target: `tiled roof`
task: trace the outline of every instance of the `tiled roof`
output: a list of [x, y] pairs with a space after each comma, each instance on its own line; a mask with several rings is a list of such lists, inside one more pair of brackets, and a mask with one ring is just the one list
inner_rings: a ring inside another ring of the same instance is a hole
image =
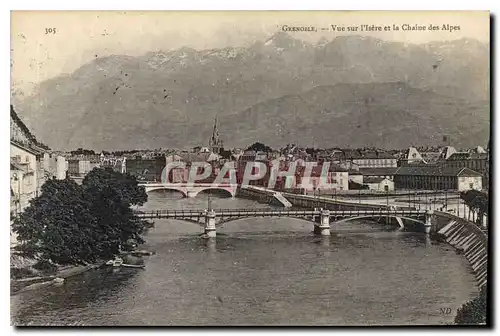
[[13, 135], [11, 131], [11, 142], [22, 146], [31, 148], [33, 150], [41, 153], [45, 150], [48, 150], [48, 147], [37, 140], [35, 136], [31, 133], [29, 129], [19, 117], [15, 111], [13, 105], [10, 105], [10, 112], [11, 130], [13, 122], [21, 131], [24, 135], [27, 141], [21, 141], [18, 139], [12, 138]]
[[447, 160], [453, 161], [454, 160], [459, 160], [478, 159], [487, 159], [488, 154], [486, 153], [466, 152], [459, 152], [452, 154]]
[[211, 153], [180, 153], [179, 155], [182, 159], [182, 161], [187, 162], [207, 162], [213, 160], [214, 160], [214, 156], [210, 154], [213, 154]]
[[394, 175], [395, 173], [398, 169], [398, 167], [381, 167], [379, 168], [359, 168], [360, 172], [365, 176], [387, 176]]
[[364, 184], [369, 183], [379, 183], [387, 178], [377, 177], [365, 177], [363, 180], [363, 182]]
[[483, 176], [477, 172], [467, 168], [453, 167], [431, 166], [405, 166], [399, 168], [394, 175], [397, 176], [424, 176], [428, 175], [433, 176]]
[[364, 174], [360, 171], [354, 170], [348, 170], [349, 175], [362, 175]]
[[44, 151], [44, 150], [32, 144], [22, 143], [20, 142], [15, 140], [11, 140], [10, 143], [15, 146], [28, 152], [34, 155], [39, 155], [45, 152]]
[[343, 151], [345, 159], [380, 159], [389, 158], [391, 159], [396, 158], [391, 154], [384, 151], [368, 150], [364, 151], [358, 150], [345, 150]]

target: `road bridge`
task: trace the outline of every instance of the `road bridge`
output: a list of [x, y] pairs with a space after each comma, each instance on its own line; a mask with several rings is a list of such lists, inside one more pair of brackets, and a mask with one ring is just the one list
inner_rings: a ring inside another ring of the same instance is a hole
[[182, 193], [184, 197], [195, 197], [201, 192], [209, 190], [216, 190], [226, 192], [228, 196], [235, 197], [237, 189], [237, 184], [227, 184], [205, 183], [173, 183], [148, 182], [144, 183], [140, 183], [139, 186], [144, 186], [146, 193], [156, 190], [173, 190], [178, 191]]
[[404, 220], [411, 221], [421, 224], [424, 227], [426, 232], [430, 233], [432, 211], [418, 210], [391, 209], [367, 210], [329, 210], [321, 208], [313, 209], [221, 209], [165, 210], [157, 210], [142, 212], [138, 212], [138, 217], [145, 219], [174, 219], [187, 221], [196, 223], [204, 226], [205, 232], [209, 237], [216, 237], [216, 226], [232, 221], [244, 218], [259, 217], [284, 217], [307, 220], [314, 223], [314, 232], [323, 235], [330, 235], [330, 223], [335, 222], [366, 218], [372, 219], [389, 218], [396, 218], [401, 227]]

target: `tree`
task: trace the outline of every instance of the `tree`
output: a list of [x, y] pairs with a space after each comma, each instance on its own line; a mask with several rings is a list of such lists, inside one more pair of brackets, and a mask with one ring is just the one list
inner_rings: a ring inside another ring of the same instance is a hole
[[222, 149], [220, 153], [220, 154], [223, 159], [230, 160], [232, 159], [232, 152], [229, 150]]
[[21, 242], [19, 248], [26, 256], [38, 258], [43, 261], [51, 261], [62, 264], [76, 264], [94, 260], [91, 241], [88, 234], [96, 224], [89, 210], [89, 205], [83, 200], [81, 188], [74, 181], [69, 179], [62, 180], [50, 179], [42, 187], [40, 196], [32, 200], [30, 204], [20, 216], [14, 220], [13, 229], [18, 235], [18, 240]]
[[147, 200], [147, 196], [144, 187], [139, 186], [135, 177], [129, 174], [124, 174], [115, 171], [110, 168], [97, 168], [88, 173], [82, 182], [83, 194], [86, 201], [91, 204], [91, 212], [98, 224], [99, 234], [94, 240], [99, 250], [103, 251], [107, 251], [108, 256], [117, 253], [122, 245], [132, 239], [142, 244], [143, 241], [140, 235], [143, 231], [145, 222], [136, 217], [131, 208], [132, 205], [143, 205]]
[[256, 142], [246, 149], [246, 151], [252, 151], [259, 152], [259, 151], [268, 153], [272, 151], [272, 148], [262, 143], [258, 142]]
[[94, 150], [90, 150], [81, 148], [77, 148], [79, 149], [69, 152], [73, 155], [85, 155], [87, 156], [92, 155], [96, 155], [96, 154]]
[[462, 305], [462, 307], [457, 310], [457, 314], [455, 317], [455, 324], [464, 325], [473, 325], [484, 324], [486, 323], [487, 301], [487, 289], [486, 285], [481, 288], [478, 296]]
[[473, 214], [477, 213], [476, 222], [481, 225], [484, 214], [487, 214], [489, 210], [489, 199], [486, 193], [475, 190], [468, 190], [460, 193], [460, 197], [469, 208], [469, 217], [472, 210]]
[[130, 206], [135, 205], [141, 205], [147, 201], [147, 196], [143, 187], [138, 186], [137, 180], [133, 176], [116, 172], [109, 168], [92, 170], [85, 178], [81, 186], [69, 179], [61, 180], [50, 179], [42, 187], [42, 192], [40, 196], [32, 200], [29, 207], [14, 221], [13, 229], [17, 234], [21, 243], [19, 248], [26, 256], [35, 257], [41, 261], [62, 264], [82, 264], [112, 257], [128, 240], [133, 239], [139, 243], [143, 242], [140, 236], [146, 223], [135, 215]]

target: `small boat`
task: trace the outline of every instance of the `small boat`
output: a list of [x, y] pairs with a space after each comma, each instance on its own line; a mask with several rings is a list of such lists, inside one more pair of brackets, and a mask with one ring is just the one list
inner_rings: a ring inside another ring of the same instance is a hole
[[121, 266], [131, 268], [145, 268], [145, 265], [144, 264], [140, 265], [125, 264], [121, 264]]
[[155, 254], [155, 252], [148, 251], [144, 250], [136, 250], [131, 252], [131, 255], [136, 256], [150, 256]]
[[52, 280], [54, 284], [59, 284], [57, 285], [64, 283], [64, 279], [62, 278], [56, 277], [58, 278], [56, 278], [53, 280]]
[[108, 266], [119, 267], [123, 264], [123, 259], [119, 257], [115, 257], [115, 259], [110, 260], [106, 262], [107, 267]]

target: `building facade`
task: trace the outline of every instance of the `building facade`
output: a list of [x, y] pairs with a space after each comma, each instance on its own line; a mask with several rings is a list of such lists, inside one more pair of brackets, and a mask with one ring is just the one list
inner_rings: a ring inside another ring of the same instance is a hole
[[366, 177], [363, 184], [367, 186], [369, 190], [372, 190], [380, 192], [389, 191], [393, 191], [394, 189], [394, 181], [388, 178], [384, 177]]
[[394, 178], [395, 189], [416, 190], [414, 189], [429, 190], [449, 190], [464, 191], [473, 189], [478, 190], [482, 190], [482, 174], [467, 168], [446, 168], [439, 166], [422, 167], [424, 166], [412, 167], [402, 167], [395, 173]]

